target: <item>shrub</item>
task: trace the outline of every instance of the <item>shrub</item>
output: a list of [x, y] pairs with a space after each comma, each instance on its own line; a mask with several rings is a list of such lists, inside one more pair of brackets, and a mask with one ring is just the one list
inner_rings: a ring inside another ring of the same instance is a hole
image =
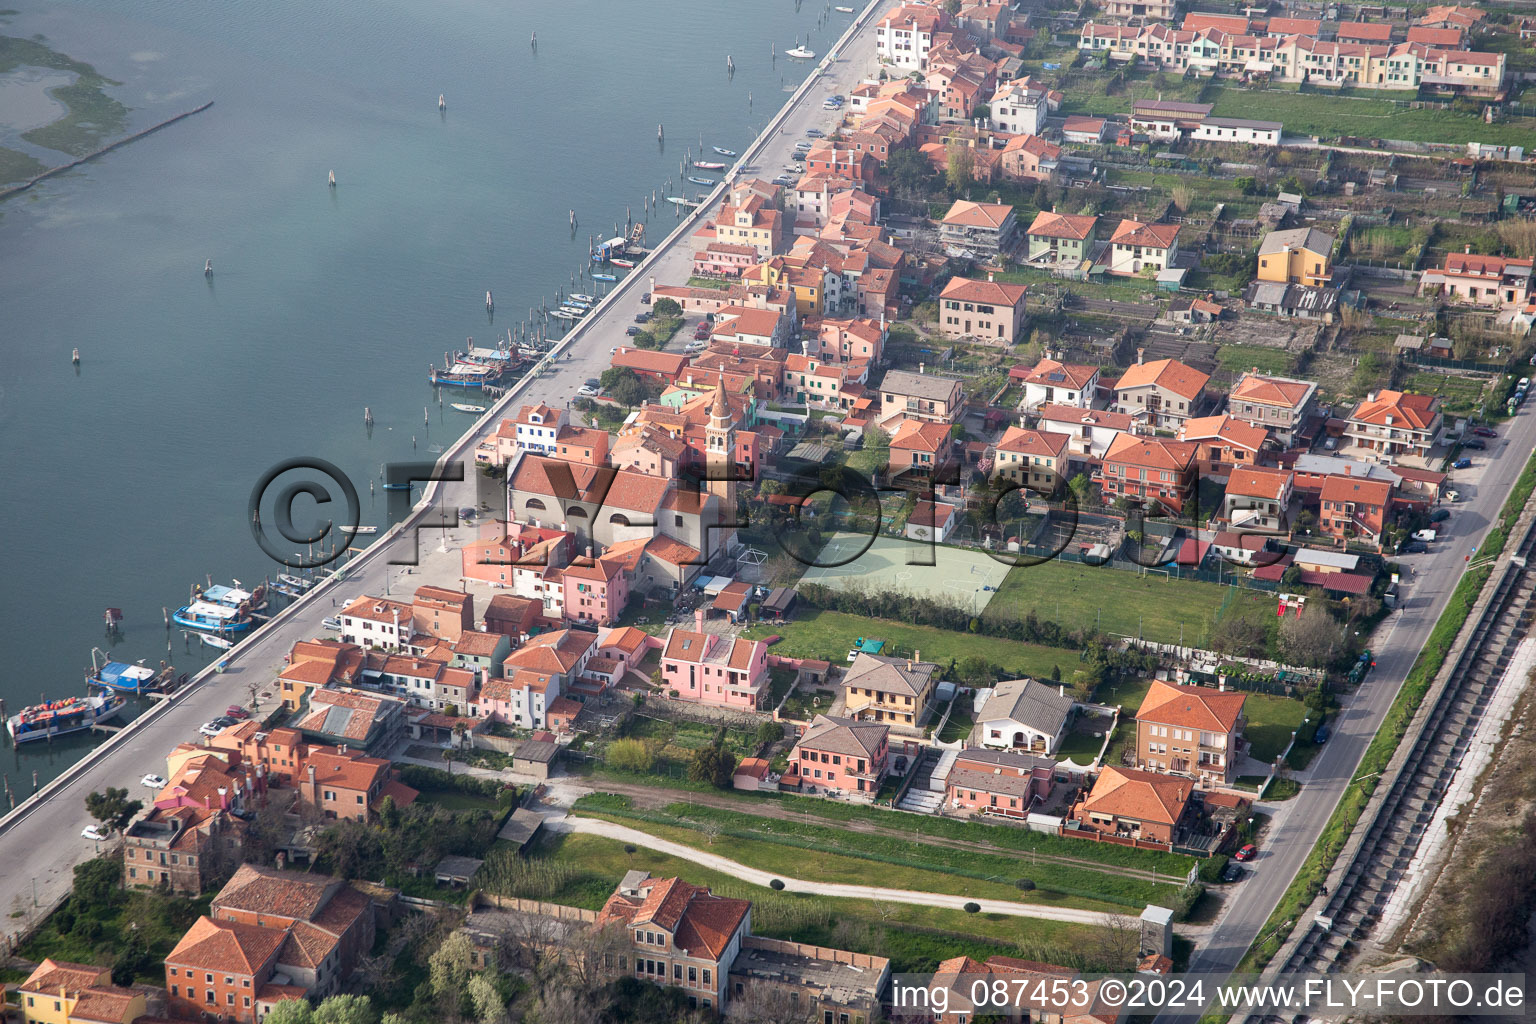
[[1015, 883], [1016, 888], [1022, 891], [1033, 891], [1036, 887], [1035, 883], [1030, 879], [1026, 878], [1018, 878]]
[[613, 742], [607, 749], [606, 760], [608, 766], [617, 770], [642, 773], [650, 770], [654, 764], [655, 756], [653, 752], [643, 741], [636, 739], [621, 739]]
[[978, 902], [967, 902], [963, 908], [966, 913], [976, 914], [980, 912], [981, 908]]
[[769, 884], [772, 889], [776, 891], [782, 891], [785, 887], [785, 883], [781, 880], [776, 878], [771, 880]]

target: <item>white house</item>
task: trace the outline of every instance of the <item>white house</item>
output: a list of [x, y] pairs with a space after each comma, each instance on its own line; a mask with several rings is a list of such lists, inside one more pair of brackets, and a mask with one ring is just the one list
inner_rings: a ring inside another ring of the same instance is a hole
[[945, 543], [957, 523], [957, 510], [955, 506], [940, 502], [918, 501], [907, 521], [905, 536], [913, 540]]
[[976, 713], [980, 745], [993, 748], [1020, 749], [1049, 756], [1054, 755], [1067, 729], [1074, 706], [1074, 700], [1065, 694], [1064, 687], [1055, 687], [1029, 678], [1000, 682]]
[[413, 636], [413, 607], [410, 603], [381, 598], [363, 596], [355, 599], [343, 609], [337, 617], [341, 621], [340, 640], [363, 648], [374, 647], [386, 649], [396, 649], [409, 643]]
[[1086, 409], [1056, 404], [1046, 404], [1036, 410], [1039, 416], [1036, 426], [1039, 431], [1066, 434], [1071, 438], [1067, 449], [1069, 454], [1102, 457], [1113, 441], [1121, 432], [1131, 430], [1133, 418], [1128, 414], [1107, 410]]
[[557, 437], [561, 428], [568, 425], [568, 410], [563, 408], [555, 410], [543, 403], [521, 407], [515, 421], [517, 447], [522, 450], [546, 455], [555, 453], [557, 446]]
[[1045, 125], [1048, 102], [1046, 93], [1018, 81], [1012, 81], [1001, 85], [993, 95], [989, 104], [990, 116], [993, 125], [997, 130], [1013, 134], [1040, 135]]
[[1206, 117], [1192, 129], [1191, 139], [1198, 141], [1237, 143], [1256, 145], [1279, 146], [1284, 124], [1276, 122], [1220, 117]]
[[935, 34], [947, 27], [948, 15], [942, 8], [916, 4], [905, 4], [890, 10], [876, 26], [876, 51], [879, 58], [897, 67], [912, 70], [923, 70], [926, 66], [926, 57], [933, 44]]

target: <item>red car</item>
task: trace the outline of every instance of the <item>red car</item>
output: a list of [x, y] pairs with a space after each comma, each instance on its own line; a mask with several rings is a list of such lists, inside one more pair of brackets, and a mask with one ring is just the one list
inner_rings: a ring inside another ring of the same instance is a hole
[[240, 705], [232, 704], [226, 708], [226, 715], [233, 718], [241, 720], [247, 719], [250, 715], [249, 711]]
[[1472, 432], [1478, 436], [1486, 438], [1493, 438], [1497, 437], [1496, 431], [1486, 427], [1479, 426], [1474, 428]]
[[1256, 855], [1257, 851], [1255, 845], [1250, 843], [1243, 846], [1235, 855], [1235, 860], [1244, 862], [1252, 860]]

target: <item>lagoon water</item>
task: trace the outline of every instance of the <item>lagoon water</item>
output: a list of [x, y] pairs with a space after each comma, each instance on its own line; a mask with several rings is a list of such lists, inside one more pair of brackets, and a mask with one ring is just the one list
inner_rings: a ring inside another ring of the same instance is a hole
[[[112, 94], [131, 107], [134, 130], [213, 99], [215, 107], [0, 205], [0, 512], [5, 560], [0, 565], [0, 692], [10, 713], [39, 698], [84, 691], [82, 669], [103, 639], [102, 610], [124, 609], [124, 635], [111, 650], [121, 660], [173, 658], [179, 669], [201, 666], [209, 653], [166, 633], [161, 617], [206, 576], [250, 582], [281, 570], [251, 540], [246, 511], [250, 488], [270, 465], [297, 455], [334, 461], [358, 483], [366, 522], [386, 526], [383, 492], [371, 503], [366, 484], [386, 461], [420, 458], [465, 429], [470, 418], [439, 405], [425, 368], [470, 336], [487, 344], [585, 264], [589, 234], [604, 239], [670, 177], [676, 195], [684, 150], [717, 145], [741, 151], [811, 67], [781, 57], [798, 39], [823, 53], [853, 17], [794, 0], [332, 0], [249, 0], [236, 4], [190, 4], [177, 0], [88, 0], [33, 7], [23, 0], [0, 34], [45, 37], [52, 46], [122, 83]], [[44, 750], [0, 751], [0, 768], [25, 795], [34, 769], [46, 781], [96, 741], [80, 735]], [[648, 221], [657, 241], [677, 222], [669, 206]], [[498, 301], [493, 326], [482, 299], [490, 288]], [[13, 138], [5, 107], [0, 99], [0, 134]], [[377, 420], [370, 438], [362, 426], [365, 405]], [[13, 113], [34, 121], [32, 100]], [[49, 165], [67, 159], [33, 149]]]

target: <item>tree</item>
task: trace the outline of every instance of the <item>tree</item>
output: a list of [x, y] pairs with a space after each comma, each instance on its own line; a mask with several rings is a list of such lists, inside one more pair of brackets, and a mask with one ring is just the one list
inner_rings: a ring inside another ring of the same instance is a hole
[[1296, 587], [1302, 583], [1302, 569], [1298, 566], [1293, 564], [1284, 570], [1281, 581], [1286, 587]]
[[728, 788], [732, 785], [736, 764], [736, 757], [717, 743], [697, 750], [694, 755], [689, 767], [689, 778], [697, 782], [708, 782], [719, 788]]
[[1181, 184], [1173, 188], [1171, 192], [1172, 201], [1181, 213], [1187, 213], [1194, 199], [1194, 192], [1189, 186]]
[[783, 737], [784, 729], [782, 723], [770, 720], [766, 720], [759, 725], [756, 735], [756, 738], [759, 744], [766, 744], [778, 741]]
[[1299, 615], [1288, 615], [1281, 619], [1277, 641], [1283, 661], [1308, 667], [1322, 667], [1330, 662], [1341, 639], [1341, 627], [1326, 610], [1309, 603]]
[[1263, 654], [1267, 640], [1267, 630], [1265, 625], [1250, 615], [1232, 614], [1222, 618], [1212, 631], [1210, 643], [1213, 650], [1222, 655], [1230, 657], [1249, 657]]
[[1096, 940], [1093, 955], [1099, 969], [1112, 972], [1131, 970], [1135, 966], [1140, 950], [1140, 927], [1138, 919], [1123, 915], [1108, 914], [1104, 916], [1096, 933]]
[[766, 984], [751, 985], [742, 997], [732, 999], [725, 1014], [726, 1019], [744, 1024], [811, 1024], [819, 1018], [812, 1000], [800, 1000], [797, 993], [787, 986]]
[[1075, 499], [1080, 507], [1090, 504], [1092, 499], [1092, 481], [1086, 473], [1080, 473], [1071, 478], [1068, 485]]
[[429, 982], [433, 993], [446, 1006], [456, 1009], [471, 973], [473, 948], [467, 935], [457, 931], [448, 935], [429, 958]]
[[126, 788], [107, 787], [104, 792], [93, 792], [86, 797], [85, 802], [87, 813], [111, 830], [121, 830], [143, 806], [141, 800], [128, 800], [128, 792]]
[[979, 903], [973, 902], [967, 902], [963, 907], [964, 912], [972, 914], [979, 913], [981, 909]]
[[961, 145], [950, 145], [947, 159], [947, 180], [950, 188], [956, 192], [962, 192], [972, 184], [975, 165], [974, 154], [969, 147]]
[[654, 316], [662, 318], [682, 317], [683, 313], [682, 307], [673, 299], [664, 297], [656, 300], [651, 308]]
[[314, 1014], [312, 1006], [306, 999], [297, 998], [282, 1000], [272, 1008], [263, 1020], [272, 1024], [312, 1024]]
[[507, 1007], [495, 985], [484, 973], [477, 973], [469, 980], [466, 990], [470, 1002], [474, 1010], [475, 1019], [481, 1024], [499, 1024], [507, 1017]]
[[990, 119], [990, 106], [987, 104], [981, 104], [974, 108], [971, 115], [973, 119], [979, 119], [985, 121]]
[[656, 350], [663, 347], [663, 343], [653, 332], [641, 330], [630, 338], [636, 347], [647, 350]]
[[952, 17], [958, 15], [962, 7], [962, 0], [945, 0], [944, 8]]
[[606, 763], [614, 769], [638, 773], [648, 772], [654, 764], [655, 759], [654, 752], [641, 740], [632, 738], [618, 739], [609, 745], [606, 755]]
[[886, 172], [898, 189], [911, 193], [921, 190], [933, 173], [932, 165], [916, 149], [904, 148], [893, 151], [885, 164]]
[[645, 402], [647, 391], [644, 381], [629, 367], [611, 367], [602, 373], [599, 380], [601, 388], [614, 400], [627, 408], [632, 408]]
[[374, 1024], [377, 1015], [369, 997], [365, 995], [345, 994], [336, 994], [327, 997], [316, 1006], [311, 1019], [313, 1024]]
[[1251, 176], [1240, 176], [1234, 179], [1234, 187], [1244, 195], [1251, 195], [1257, 192], [1257, 183], [1255, 178]]

